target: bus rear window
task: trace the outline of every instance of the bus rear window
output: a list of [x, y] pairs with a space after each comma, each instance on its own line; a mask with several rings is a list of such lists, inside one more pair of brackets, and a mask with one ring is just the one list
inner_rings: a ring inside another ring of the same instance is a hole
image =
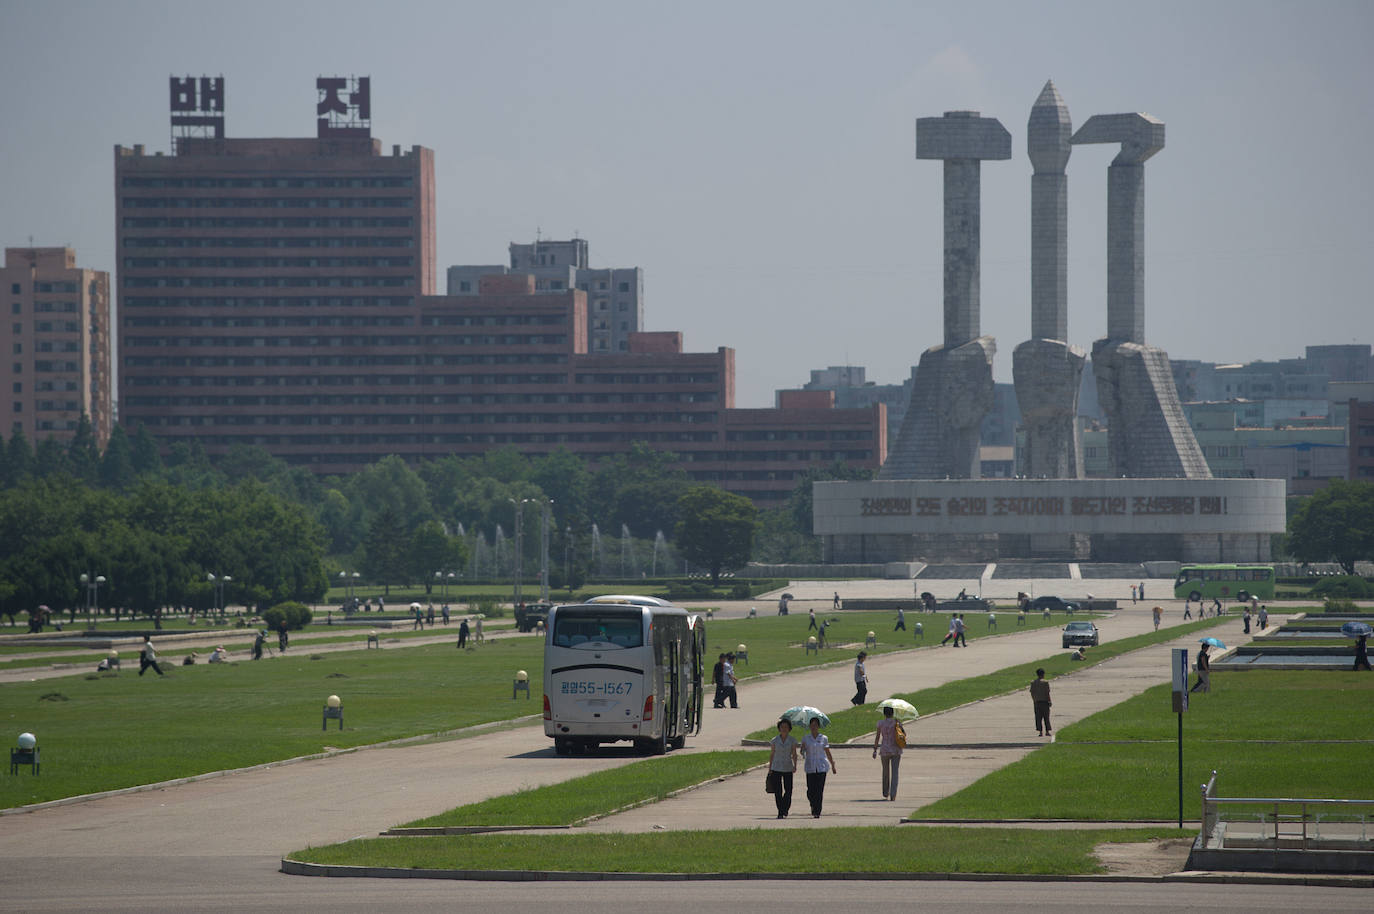
[[629, 611], [608, 608], [602, 609], [588, 609], [562, 610], [556, 614], [553, 641], [555, 646], [570, 647], [592, 643], [622, 647], [641, 647], [643, 642], [641, 613], [637, 610]]

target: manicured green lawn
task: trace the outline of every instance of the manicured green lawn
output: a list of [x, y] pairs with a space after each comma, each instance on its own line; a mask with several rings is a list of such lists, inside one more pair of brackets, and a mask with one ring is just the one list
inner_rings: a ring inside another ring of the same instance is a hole
[[701, 873], [921, 873], [1092, 874], [1104, 870], [1092, 852], [1099, 843], [1140, 842], [1188, 834], [1167, 828], [1107, 830], [1046, 830], [907, 826], [898, 828], [758, 829], [723, 831], [684, 831], [626, 834], [575, 834], [537, 835], [513, 833], [466, 836], [364, 839], [291, 853], [288, 859], [326, 864], [430, 869]]
[[431, 827], [497, 825], [569, 825], [625, 807], [664, 798], [667, 794], [714, 778], [737, 773], [767, 761], [768, 753], [760, 750], [737, 750], [672, 755], [645, 760], [586, 775], [556, 784], [524, 790], [452, 809], [440, 814], [408, 823], [404, 827]]
[[[1374, 696], [1374, 676], [1340, 671], [1255, 671], [1213, 674], [1210, 694], [1195, 693], [1184, 719], [1185, 817], [1199, 816], [1198, 788], [1217, 769], [1220, 796], [1374, 798], [1374, 719], [1369, 712]], [[1169, 686], [1162, 685], [1060, 731], [1056, 742], [952, 795], [915, 812], [921, 818], [1078, 818], [1106, 820], [1166, 819], [1177, 815], [1177, 715], [1170, 712]]]
[[[1034, 677], [1036, 668], [1043, 667], [1049, 679], [1079, 671], [1133, 650], [1177, 638], [1192, 632], [1212, 627], [1222, 620], [1210, 619], [1184, 624], [1104, 643], [1087, 651], [1087, 661], [1072, 661], [1069, 654], [1063, 652], [1041, 659], [926, 689], [894, 696], [909, 701], [922, 714], [930, 714], [996, 695], [1025, 688]], [[857, 707], [830, 714], [831, 724], [826, 730], [827, 737], [836, 744], [873, 732], [877, 718], [876, 702]], [[768, 728], [749, 735], [754, 739], [770, 739], [774, 731]]]
[[[350, 747], [540, 713], [538, 685], [531, 689], [532, 699], [510, 700], [515, 670], [526, 669], [537, 683], [542, 663], [542, 643], [532, 638], [494, 640], [479, 650], [459, 652], [447, 644], [397, 650], [339, 652], [311, 661], [306, 650], [259, 662], [169, 667], [169, 676], [137, 675], [137, 657], [131, 657], [120, 675], [90, 674], [0, 685], [0, 719], [12, 735], [26, 730], [37, 734], [43, 762], [42, 774], [0, 777], [0, 806], [7, 807], [316, 753], [327, 747]], [[331, 692], [343, 698], [345, 730], [320, 730], [322, 705]]]

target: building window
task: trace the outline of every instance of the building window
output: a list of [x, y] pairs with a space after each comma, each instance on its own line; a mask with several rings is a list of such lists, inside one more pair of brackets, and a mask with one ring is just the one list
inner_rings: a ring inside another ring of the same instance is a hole
[[13, 394], [21, 394], [23, 391], [23, 387], [22, 382], [13, 382]]
[[471, 291], [471, 283], [468, 281], [461, 281], [459, 284], [459, 291], [463, 293], [467, 293]]
[[619, 291], [623, 293], [628, 293], [630, 290], [629, 283], [623, 281], [619, 283]]
[[21, 294], [21, 287], [19, 283], [13, 283], [11, 286], [11, 292], [16, 295]]
[[13, 350], [14, 354], [22, 354], [23, 350], [22, 343], [16, 341], [13, 345]]
[[13, 401], [13, 407], [12, 412], [17, 414], [22, 412], [23, 407], [23, 403], [20, 401]]
[[22, 308], [21, 303], [15, 301], [12, 305], [12, 313], [17, 315], [22, 313]]

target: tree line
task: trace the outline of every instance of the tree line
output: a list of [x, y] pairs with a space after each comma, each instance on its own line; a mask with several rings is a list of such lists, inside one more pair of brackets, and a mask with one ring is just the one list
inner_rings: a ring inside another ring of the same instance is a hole
[[[565, 450], [529, 458], [508, 447], [472, 457], [448, 456], [411, 465], [393, 455], [352, 474], [322, 477], [273, 457], [264, 448], [238, 445], [213, 461], [195, 441], [163, 448], [141, 425], [132, 433], [117, 425], [103, 451], [84, 416], [70, 441], [30, 444], [20, 430], [0, 442], [0, 613], [46, 605], [74, 617], [91, 595], [79, 575], [106, 577], [98, 594], [101, 606], [149, 615], [166, 606], [204, 610], [220, 597], [208, 575], [232, 577], [225, 599], [261, 608], [283, 600], [318, 601], [341, 572], [372, 584], [433, 583], [434, 572], [503, 579], [519, 560], [524, 572], [537, 561], [542, 513], [548, 503], [553, 578], [570, 574], [578, 582], [598, 573], [622, 571], [618, 555], [596, 554], [600, 530], [615, 549], [635, 551], [640, 572], [662, 559], [659, 575], [682, 569], [682, 561], [713, 576], [750, 561], [818, 561], [820, 549], [810, 530], [810, 482], [817, 478], [867, 478], [868, 472], [838, 465], [807, 474], [784, 507], [758, 512], [748, 500], [690, 480], [673, 455], [641, 444], [593, 464]], [[513, 556], [516, 510], [523, 510], [524, 555]]]

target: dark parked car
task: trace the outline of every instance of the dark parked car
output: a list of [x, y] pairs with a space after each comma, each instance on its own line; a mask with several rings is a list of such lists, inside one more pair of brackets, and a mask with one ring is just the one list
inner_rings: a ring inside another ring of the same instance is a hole
[[523, 633], [534, 631], [539, 623], [547, 624], [548, 614], [552, 604], [544, 603], [531, 603], [516, 607], [514, 614], [517, 630]]
[[1072, 646], [1097, 646], [1099, 642], [1099, 633], [1094, 624], [1088, 621], [1075, 621], [1069, 623], [1062, 631], [1062, 647], [1066, 649]]
[[1071, 614], [1080, 610], [1080, 605], [1076, 602], [1064, 600], [1057, 596], [1042, 596], [1031, 601], [1031, 610], [1036, 611], [1062, 612]]

